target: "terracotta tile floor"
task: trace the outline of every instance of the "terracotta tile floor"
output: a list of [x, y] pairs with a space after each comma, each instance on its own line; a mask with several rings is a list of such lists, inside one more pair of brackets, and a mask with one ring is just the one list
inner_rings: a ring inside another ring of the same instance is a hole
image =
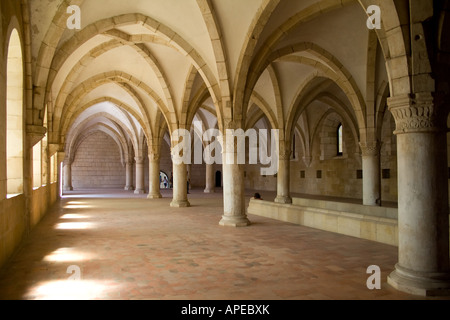
[[[0, 272], [0, 300], [45, 299], [180, 300], [358, 300], [374, 300], [423, 299], [398, 292], [386, 284], [386, 278], [397, 261], [397, 248], [389, 246], [249, 215], [253, 225], [247, 228], [226, 228], [218, 226], [223, 210], [221, 194], [206, 195], [195, 189], [190, 195], [191, 208], [169, 208], [170, 193], [164, 192], [165, 198], [158, 200], [148, 200], [144, 197], [121, 191], [96, 195], [91, 192], [84, 196], [74, 192], [57, 204], [35, 229], [17, 253]], [[382, 271], [382, 290], [367, 290], [366, 283], [369, 276], [366, 271], [370, 265], [378, 265]], [[68, 279], [79, 275], [79, 280]]]

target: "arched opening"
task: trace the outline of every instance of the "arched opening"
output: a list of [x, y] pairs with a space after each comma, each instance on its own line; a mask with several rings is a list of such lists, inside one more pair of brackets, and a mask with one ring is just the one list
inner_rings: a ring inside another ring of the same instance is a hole
[[8, 197], [23, 193], [23, 81], [23, 62], [21, 42], [18, 32], [15, 28], [11, 34], [8, 48], [7, 67], [7, 158], [7, 191]]
[[221, 188], [222, 186], [222, 175], [221, 171], [217, 171], [215, 177], [215, 187], [217, 188]]
[[161, 171], [160, 174], [160, 189], [169, 189], [170, 187], [170, 180], [168, 176], [165, 172]]

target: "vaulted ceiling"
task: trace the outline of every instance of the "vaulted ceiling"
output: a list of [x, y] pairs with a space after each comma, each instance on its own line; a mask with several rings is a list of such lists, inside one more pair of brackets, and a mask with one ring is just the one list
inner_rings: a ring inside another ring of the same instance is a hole
[[[189, 127], [194, 119], [202, 119], [212, 126], [223, 127], [228, 119], [246, 121], [248, 125], [254, 125], [262, 118], [267, 119], [266, 124], [292, 134], [301, 116], [314, 102], [340, 106], [340, 113], [349, 119], [355, 135], [370, 126], [371, 115], [383, 111], [379, 101], [386, 95], [388, 83], [384, 54], [376, 33], [366, 28], [367, 12], [359, 1], [279, 0], [131, 0], [31, 0], [30, 7], [31, 50], [34, 84], [45, 92], [37, 103], [43, 103], [48, 113], [49, 136], [52, 143], [71, 145], [77, 140], [77, 134], [95, 128], [108, 132], [119, 141], [123, 139], [138, 152], [143, 136], [151, 143], [158, 143], [166, 134], [179, 127]], [[80, 7], [81, 30], [71, 30], [65, 25], [71, 14], [66, 10], [72, 4]], [[327, 108], [316, 108], [319, 113]]]

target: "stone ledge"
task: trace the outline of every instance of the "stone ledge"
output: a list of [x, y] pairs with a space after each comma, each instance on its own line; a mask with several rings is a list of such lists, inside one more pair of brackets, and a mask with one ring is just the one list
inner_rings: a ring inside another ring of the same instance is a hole
[[361, 214], [360, 211], [365, 211], [361, 205], [342, 203], [337, 203], [320, 200], [312, 200], [310, 204], [314, 203], [318, 206], [300, 206], [299, 203], [303, 203], [303, 199], [293, 198], [294, 205], [281, 204], [265, 201], [252, 199], [249, 204], [248, 213], [317, 229], [360, 238], [390, 245], [398, 246], [398, 232], [397, 219], [384, 217], [382, 213], [384, 209], [389, 209], [389, 213], [384, 216], [392, 215], [396, 215], [397, 209], [387, 208], [367, 207], [373, 210], [380, 210], [378, 216]]
[[283, 204], [260, 200], [251, 199], [248, 209], [248, 214], [252, 214], [299, 225], [373, 241], [398, 247], [398, 209], [394, 208], [364, 206], [357, 204], [330, 201], [313, 199], [293, 198], [293, 204]]
[[359, 204], [340, 202], [335, 201], [323, 200], [300, 198], [293, 198], [293, 205], [305, 207], [311, 207], [341, 212], [347, 212], [360, 215], [387, 218], [397, 220], [398, 218], [398, 208], [383, 207], [371, 206], [366, 206]]

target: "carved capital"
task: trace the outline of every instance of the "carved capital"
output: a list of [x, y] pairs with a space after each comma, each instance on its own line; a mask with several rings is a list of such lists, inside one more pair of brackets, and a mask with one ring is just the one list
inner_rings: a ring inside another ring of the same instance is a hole
[[135, 157], [136, 164], [144, 164], [144, 157]]
[[440, 122], [434, 102], [433, 94], [429, 93], [422, 93], [424, 94], [408, 95], [390, 98], [388, 100], [389, 109], [395, 119], [396, 125], [396, 129], [395, 134], [419, 132], [436, 132], [441, 130]]
[[372, 141], [368, 142], [360, 143], [360, 147], [362, 152], [362, 156], [364, 157], [377, 156], [380, 154], [381, 147], [381, 143], [378, 141]]
[[279, 155], [279, 159], [282, 160], [289, 160], [291, 159], [292, 151], [290, 149], [284, 148], [280, 146]]
[[[242, 121], [243, 120], [235, 119], [224, 119], [224, 130], [228, 130], [226, 129], [233, 130], [237, 130], [243, 128]], [[224, 134], [226, 134], [225, 132]]]
[[291, 145], [290, 141], [279, 141], [279, 149], [278, 151], [280, 160], [291, 160], [292, 152], [290, 147]]
[[159, 153], [151, 153], [147, 156], [149, 156], [149, 160], [152, 162], [156, 162], [160, 160], [161, 156]]
[[283, 153], [280, 152], [279, 154], [279, 158], [280, 160], [284, 160], [289, 161], [291, 159], [291, 155], [292, 155], [291, 151], [287, 151]]
[[73, 162], [74, 159], [70, 156], [71, 155], [66, 154], [63, 162], [63, 166], [71, 166]]

